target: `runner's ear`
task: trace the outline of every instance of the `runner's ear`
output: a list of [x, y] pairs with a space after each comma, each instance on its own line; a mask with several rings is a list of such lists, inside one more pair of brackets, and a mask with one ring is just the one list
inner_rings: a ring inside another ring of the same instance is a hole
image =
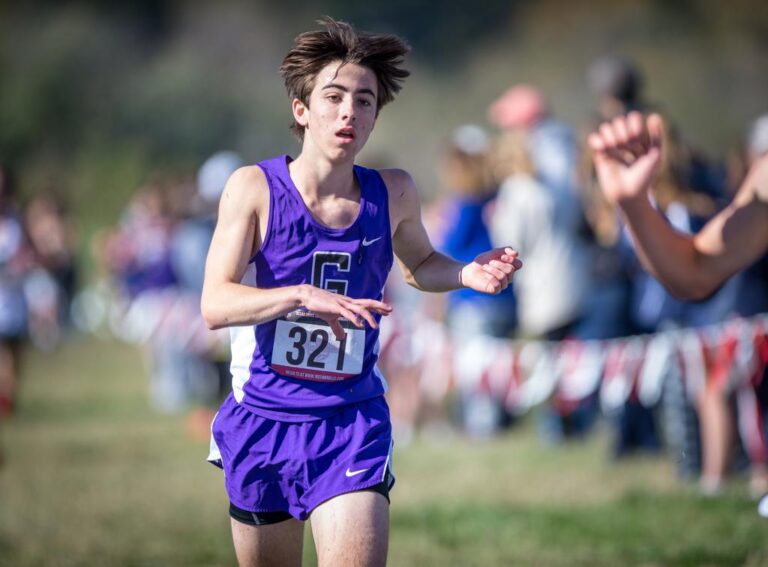
[[298, 99], [294, 99], [292, 103], [292, 110], [295, 121], [302, 127], [307, 127], [308, 123], [308, 108], [302, 101]]

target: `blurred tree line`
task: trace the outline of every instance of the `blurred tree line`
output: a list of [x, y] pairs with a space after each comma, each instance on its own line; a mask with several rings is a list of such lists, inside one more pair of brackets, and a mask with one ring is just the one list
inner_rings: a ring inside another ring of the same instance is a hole
[[678, 118], [686, 134], [707, 150], [722, 152], [737, 140], [749, 119], [768, 110], [768, 4], [763, 0], [690, 0], [556, 1], [521, 2], [493, 0], [481, 3], [396, 0], [381, 3], [334, 0], [310, 2], [139, 0], [124, 2], [34, 0], [22, 3], [0, 2], [0, 160], [16, 168], [24, 194], [50, 189], [65, 195], [85, 233], [114, 220], [134, 189], [153, 175], [190, 175], [211, 152], [224, 148], [238, 150], [250, 161], [297, 147], [289, 135], [290, 113], [277, 68], [293, 37], [325, 14], [352, 22], [359, 28], [403, 34], [415, 49], [409, 64], [414, 73], [397, 104], [386, 108], [367, 154], [409, 168], [426, 187], [433, 183], [432, 165], [439, 143], [458, 124], [469, 121], [483, 123], [487, 104], [512, 82], [531, 81], [550, 95], [557, 113], [585, 128], [592, 108], [583, 73], [596, 55], [614, 51], [637, 59], [648, 78], [648, 92]]

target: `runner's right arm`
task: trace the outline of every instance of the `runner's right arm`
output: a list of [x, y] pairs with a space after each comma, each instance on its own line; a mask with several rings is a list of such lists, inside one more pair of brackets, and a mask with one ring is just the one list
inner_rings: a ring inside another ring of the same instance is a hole
[[221, 197], [218, 219], [207, 258], [201, 304], [201, 312], [208, 327], [213, 329], [231, 326], [257, 324], [278, 318], [301, 307], [307, 308], [329, 324], [339, 340], [346, 336], [339, 319], [345, 319], [362, 328], [365, 320], [375, 329], [376, 323], [371, 311], [387, 315], [392, 309], [384, 303], [368, 299], [354, 299], [307, 284], [270, 289], [261, 289], [240, 283], [249, 261], [260, 247], [266, 226], [269, 207], [269, 191], [265, 175], [257, 165], [238, 169], [229, 180]]

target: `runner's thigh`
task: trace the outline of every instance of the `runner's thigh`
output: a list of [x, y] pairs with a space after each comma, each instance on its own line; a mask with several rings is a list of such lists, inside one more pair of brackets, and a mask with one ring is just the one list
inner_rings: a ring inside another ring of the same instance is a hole
[[377, 567], [385, 565], [387, 556], [389, 521], [389, 504], [386, 498], [380, 493], [368, 490], [346, 493], [326, 501], [313, 510], [310, 518], [314, 540], [317, 550], [319, 567], [343, 566]]
[[240, 567], [300, 567], [302, 558], [304, 522], [292, 519], [269, 525], [248, 525], [231, 518], [232, 535], [237, 558]]

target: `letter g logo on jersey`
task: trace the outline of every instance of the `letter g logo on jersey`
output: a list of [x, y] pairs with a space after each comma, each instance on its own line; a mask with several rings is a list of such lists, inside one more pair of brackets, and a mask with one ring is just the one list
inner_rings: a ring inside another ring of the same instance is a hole
[[311, 282], [314, 286], [345, 295], [347, 294], [348, 283], [345, 279], [327, 278], [324, 276], [325, 268], [335, 269], [339, 272], [349, 272], [351, 264], [351, 254], [344, 252], [335, 252], [319, 251], [314, 253], [313, 257], [312, 272], [312, 278]]

